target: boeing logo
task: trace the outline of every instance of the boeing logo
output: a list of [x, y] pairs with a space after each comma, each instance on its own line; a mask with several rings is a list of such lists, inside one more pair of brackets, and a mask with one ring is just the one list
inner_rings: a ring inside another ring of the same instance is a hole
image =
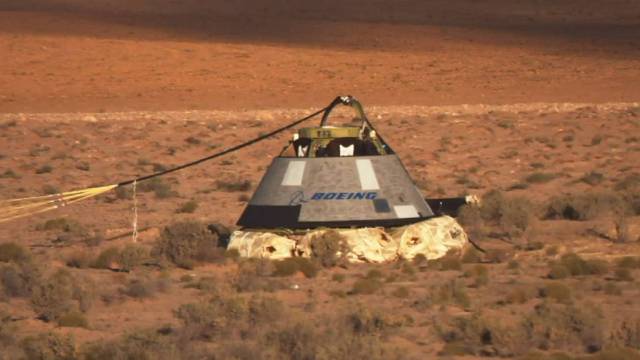
[[311, 200], [370, 200], [374, 200], [377, 196], [377, 192], [317, 192], [312, 195]]

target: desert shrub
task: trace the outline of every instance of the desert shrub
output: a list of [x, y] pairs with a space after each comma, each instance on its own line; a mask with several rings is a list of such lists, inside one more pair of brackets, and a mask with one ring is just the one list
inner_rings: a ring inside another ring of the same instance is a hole
[[346, 275], [341, 273], [337, 273], [332, 275], [332, 280], [337, 282], [340, 283], [344, 282], [345, 278], [346, 280]]
[[48, 164], [44, 164], [36, 169], [35, 173], [37, 174], [41, 174], [50, 173], [53, 171], [53, 167], [52, 166]]
[[588, 192], [587, 193], [563, 195], [551, 198], [546, 207], [546, 211], [543, 218], [548, 219], [589, 220], [602, 215], [610, 215], [621, 216], [630, 212], [629, 206], [620, 195], [610, 192], [602, 192], [598, 193]]
[[476, 265], [465, 271], [464, 276], [473, 279], [472, 287], [480, 287], [489, 284], [489, 273], [487, 267], [480, 265]]
[[303, 273], [307, 278], [312, 278], [316, 276], [318, 272], [318, 269], [313, 262], [306, 258], [300, 257], [291, 257], [273, 263], [275, 267], [274, 276], [290, 276], [295, 274], [299, 272]]
[[269, 277], [274, 273], [275, 269], [274, 263], [267, 259], [246, 259], [239, 262], [238, 270], [231, 280], [231, 284], [236, 291], [241, 292], [265, 291], [270, 292], [284, 288], [285, 286], [282, 282]]
[[378, 280], [382, 278], [383, 278], [384, 275], [379, 269], [375, 268], [370, 270], [369, 270], [365, 276], [368, 279], [374, 279]]
[[482, 254], [474, 247], [469, 247], [464, 253], [462, 257], [461, 262], [466, 264], [473, 263], [480, 263], [482, 260]]
[[520, 264], [517, 260], [513, 259], [515, 260], [510, 260], [507, 265], [507, 267], [508, 269], [513, 270], [520, 268]]
[[454, 304], [466, 309], [470, 307], [471, 303], [463, 284], [458, 281], [452, 280], [435, 287], [431, 289], [430, 295], [431, 303], [441, 305], [447, 305]]
[[322, 266], [328, 268], [338, 265], [345, 265], [347, 260], [343, 257], [347, 254], [347, 249], [346, 241], [340, 233], [334, 230], [329, 230], [313, 237], [310, 242], [310, 245], [312, 253], [312, 258]]
[[545, 255], [550, 256], [556, 256], [558, 253], [558, 246], [553, 245], [545, 248]]
[[619, 281], [633, 281], [633, 277], [630, 270], [627, 268], [617, 268], [614, 273], [615, 279]]
[[517, 287], [509, 289], [505, 298], [503, 302], [507, 304], [523, 304], [536, 297], [536, 292], [535, 288], [530, 287], [526, 287], [520, 286], [522, 287]]
[[469, 231], [469, 235], [473, 238], [481, 237], [487, 234], [495, 236], [504, 236], [513, 237], [520, 236], [529, 226], [532, 218], [533, 206], [527, 199], [520, 197], [515, 197], [505, 196], [501, 191], [491, 191], [484, 195], [480, 207], [466, 205], [461, 208], [458, 215], [458, 221]]
[[62, 315], [72, 310], [74, 305], [73, 300], [73, 279], [68, 271], [58, 270], [44, 281], [42, 281], [34, 287], [31, 293], [31, 303], [32, 307], [38, 316], [46, 321], [52, 321], [56, 320]]
[[422, 267], [427, 265], [428, 264], [428, 260], [426, 256], [423, 254], [417, 254], [412, 260], [413, 264], [419, 267]]
[[32, 290], [40, 281], [41, 275], [40, 270], [34, 263], [28, 262], [24, 262], [19, 264], [8, 264], [0, 266], [0, 284], [4, 294], [10, 297], [25, 297], [30, 295]]
[[103, 250], [93, 262], [91, 266], [98, 269], [110, 269], [113, 263], [117, 261], [120, 254], [118, 248], [114, 247], [110, 247]]
[[549, 278], [558, 279], [570, 276], [597, 275], [602, 275], [607, 273], [609, 269], [609, 264], [605, 260], [595, 259], [586, 260], [574, 253], [567, 253], [562, 256], [559, 262], [553, 262], [551, 265], [551, 271], [549, 274]]
[[115, 189], [116, 198], [119, 199], [130, 199], [133, 197], [133, 193], [132, 186], [127, 185], [129, 186], [120, 186]]
[[175, 342], [156, 331], [144, 330], [136, 330], [116, 341], [92, 343], [84, 346], [81, 351], [82, 357], [85, 360], [137, 359], [146, 360], [157, 359], [165, 360], [172, 359], [189, 358], [189, 355], [194, 353], [193, 349], [189, 349], [188, 354], [179, 351]]
[[78, 311], [70, 311], [63, 314], [57, 319], [57, 324], [62, 327], [75, 327], [88, 328], [88, 321], [83, 313]]
[[553, 282], [540, 289], [540, 297], [546, 298], [554, 300], [558, 302], [567, 304], [572, 301], [572, 294], [571, 289], [567, 286], [563, 284]]
[[404, 286], [400, 286], [393, 290], [392, 295], [396, 297], [405, 299], [409, 297], [410, 293], [409, 289], [408, 288]]
[[155, 295], [158, 290], [159, 285], [157, 279], [145, 278], [139, 278], [130, 280], [125, 287], [120, 290], [123, 294], [135, 299], [142, 299], [149, 298]]
[[453, 318], [450, 324], [441, 325], [441, 324], [436, 325], [436, 329], [440, 336], [446, 343], [444, 348], [438, 355], [466, 355], [489, 356], [512, 357], [523, 353], [528, 350], [528, 344], [525, 342], [527, 335], [524, 329], [516, 325], [505, 325], [499, 318], [487, 316], [481, 313], [475, 313], [470, 317], [457, 317]]
[[350, 293], [356, 295], [369, 295], [375, 293], [381, 289], [383, 285], [381, 281], [375, 278], [362, 278], [356, 280], [353, 285]]
[[529, 241], [525, 244], [524, 249], [526, 251], [533, 251], [542, 250], [544, 247], [544, 243], [540, 241]]
[[626, 317], [614, 326], [611, 332], [611, 342], [613, 346], [628, 347], [636, 350], [640, 350], [640, 318], [636, 317]]
[[249, 311], [246, 303], [241, 297], [215, 297], [207, 302], [185, 304], [178, 307], [174, 314], [184, 325], [184, 333], [191, 339], [211, 340], [227, 332], [229, 332], [241, 323], [246, 320]]
[[217, 189], [230, 192], [241, 192], [250, 190], [252, 185], [250, 180], [217, 180], [216, 185]]
[[267, 325], [272, 324], [281, 318], [285, 311], [285, 307], [284, 303], [274, 297], [264, 296], [259, 296], [253, 295], [248, 302], [248, 320], [253, 325]]
[[601, 309], [588, 304], [584, 304], [580, 306], [559, 304], [545, 302], [535, 307], [534, 312], [525, 317], [523, 325], [530, 337], [533, 346], [541, 350], [554, 349], [559, 349], [571, 351], [583, 351], [592, 352], [599, 351], [603, 346], [605, 335], [604, 322]]
[[497, 248], [493, 248], [491, 249], [487, 249], [485, 253], [485, 259], [487, 262], [494, 263], [502, 263], [508, 260], [510, 257], [509, 253], [506, 250]]
[[186, 275], [180, 280], [189, 282], [184, 288], [193, 288], [209, 293], [214, 294], [218, 294], [220, 288], [218, 279], [214, 277], [204, 277], [200, 279], [196, 282], [190, 282], [192, 279], [190, 275]]
[[441, 258], [429, 261], [428, 264], [432, 266], [435, 269], [442, 271], [454, 270], [458, 271], [462, 269], [462, 265], [459, 253], [455, 251], [450, 251]]
[[137, 266], [141, 265], [148, 257], [148, 253], [147, 249], [143, 246], [136, 244], [129, 243], [120, 251], [117, 257], [117, 260], [120, 265], [122, 270], [127, 271], [131, 270]]
[[640, 268], [640, 257], [626, 256], [617, 261], [616, 265], [618, 266], [616, 267], [622, 268], [635, 269]]
[[224, 260], [224, 249], [218, 247], [218, 238], [217, 234], [211, 232], [204, 223], [192, 221], [174, 223], [165, 227], [158, 240], [154, 249], [154, 253], [165, 258], [180, 267], [192, 269], [196, 262], [218, 262]]
[[176, 196], [178, 194], [172, 189], [171, 185], [161, 178], [157, 177], [136, 184], [136, 191], [143, 192], [153, 192], [156, 198], [160, 199], [164, 199]]
[[592, 186], [594, 186], [600, 184], [604, 179], [604, 175], [601, 173], [596, 171], [592, 171], [590, 172], [585, 174], [578, 180]]
[[365, 335], [369, 335], [378, 334], [388, 329], [391, 325], [390, 320], [384, 315], [380, 311], [372, 310], [369, 307], [359, 306], [356, 309], [348, 313], [346, 317], [348, 327], [356, 334]]
[[535, 172], [525, 177], [524, 181], [533, 184], [546, 183], [557, 178], [558, 174], [553, 173]]
[[21, 263], [30, 259], [30, 252], [23, 246], [19, 244], [12, 242], [7, 242], [3, 243], [0, 243], [0, 262], [10, 262]]
[[548, 276], [551, 279], [564, 279], [572, 275], [571, 274], [571, 273], [567, 267], [559, 263], [553, 263], [551, 266]]
[[83, 269], [87, 268], [92, 265], [92, 261], [91, 257], [89, 253], [85, 251], [77, 250], [79, 251], [75, 251], [67, 257], [65, 262], [67, 266], [75, 268]]
[[194, 213], [195, 211], [198, 207], [198, 202], [194, 200], [190, 200], [180, 205], [180, 207], [175, 211], [178, 213]]
[[73, 360], [77, 358], [76, 349], [73, 338], [69, 335], [63, 335], [52, 332], [27, 337], [22, 340], [21, 347], [25, 355], [25, 359], [45, 359], [68, 360]]
[[622, 295], [623, 292], [621, 288], [616, 285], [615, 283], [608, 282], [604, 285], [603, 289], [605, 294], [610, 295], [615, 295], [617, 296]]

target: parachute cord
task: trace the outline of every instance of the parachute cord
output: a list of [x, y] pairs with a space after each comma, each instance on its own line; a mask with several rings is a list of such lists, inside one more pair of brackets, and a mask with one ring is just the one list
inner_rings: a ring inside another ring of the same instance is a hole
[[186, 168], [197, 165], [201, 163], [239, 150], [271, 137], [279, 133], [289, 129], [322, 113], [329, 107], [327, 106], [313, 113], [291, 123], [282, 127], [265, 134], [257, 137], [250, 140], [206, 157], [165, 170], [148, 175], [125, 181], [118, 183], [117, 187], [129, 185], [136, 181], [138, 182], [165, 175]]
[[137, 242], [138, 232], [138, 217], [137, 200], [137, 196], [136, 189], [137, 181], [134, 180], [132, 184], [132, 189], [133, 207], [132, 236], [132, 242], [135, 243]]

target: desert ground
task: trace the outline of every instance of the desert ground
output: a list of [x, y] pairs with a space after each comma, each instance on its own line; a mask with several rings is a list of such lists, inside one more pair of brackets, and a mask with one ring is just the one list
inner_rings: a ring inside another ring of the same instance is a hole
[[[240, 259], [223, 249], [207, 225], [217, 223], [232, 229], [267, 166], [292, 136], [292, 130], [229, 156], [138, 185], [135, 196], [139, 237], [133, 242], [134, 195], [130, 186], [54, 211], [0, 223], [0, 359], [371, 359], [398, 359], [512, 357], [530, 359], [639, 359], [640, 351], [640, 165], [640, 1], [537, 0], [435, 1], [168, 1], [0, 0], [0, 200], [21, 198], [114, 183], [188, 162], [258, 136], [327, 105], [336, 95], [351, 94], [361, 100], [371, 121], [399, 156], [426, 198], [477, 194], [483, 201], [479, 207], [465, 207], [457, 217], [477, 246], [432, 262], [421, 258], [385, 264], [349, 264], [333, 252], [315, 254], [311, 259], [279, 262]], [[350, 113], [341, 108], [334, 121], [349, 121]]]

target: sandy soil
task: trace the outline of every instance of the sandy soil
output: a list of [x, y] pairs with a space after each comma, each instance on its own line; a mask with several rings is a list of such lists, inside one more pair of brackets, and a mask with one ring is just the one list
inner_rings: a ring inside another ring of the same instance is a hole
[[295, 108], [317, 106], [338, 94], [351, 93], [370, 105], [504, 104], [526, 102], [625, 102], [638, 100], [637, 84], [640, 79], [639, 3], [632, 1], [611, 1], [607, 2], [570, 0], [558, 1], [509, 0], [471, 1], [339, 1], [329, 0], [313, 2], [263, 1], [119, 1], [35, 0], [18, 2], [3, 0], [0, 4], [0, 112], [41, 112], [147, 110]]

